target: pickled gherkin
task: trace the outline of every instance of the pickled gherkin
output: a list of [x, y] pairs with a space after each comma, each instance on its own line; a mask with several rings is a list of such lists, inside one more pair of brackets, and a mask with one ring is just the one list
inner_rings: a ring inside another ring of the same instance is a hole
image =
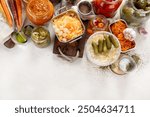
[[136, 7], [136, 8], [141, 9], [145, 9], [147, 5], [147, 0], [135, 0], [135, 3], [134, 3]]
[[95, 54], [96, 54], [100, 53], [98, 51], [98, 45], [94, 42], [92, 42], [92, 46]]
[[28, 42], [27, 41], [27, 39], [25, 35], [21, 32], [17, 33], [16, 34], [16, 38], [17, 42], [22, 43]]
[[98, 44], [99, 49], [99, 53], [103, 52], [103, 39], [100, 39], [98, 43], [99, 45]]
[[116, 48], [120, 47], [119, 46], [119, 44], [117, 40], [112, 37], [114, 36], [109, 36], [109, 38], [111, 42], [114, 46]]
[[133, 26], [138, 27], [144, 24], [150, 17], [150, 1], [148, 0], [128, 0], [124, 6], [122, 7], [121, 14], [121, 19], [124, 19], [128, 24]]
[[110, 50], [112, 48], [112, 44], [110, 40], [108, 35], [104, 35], [104, 37], [106, 41], [107, 48]]
[[104, 40], [103, 43], [103, 51], [104, 53], [108, 52], [108, 49], [106, 44], [106, 40]]
[[124, 6], [126, 7], [123, 7], [122, 11], [125, 15], [129, 16], [132, 16], [134, 12], [135, 12], [133, 8], [128, 7]]
[[147, 8], [146, 6], [145, 11], [149, 11], [150, 10], [150, 6], [148, 7]]

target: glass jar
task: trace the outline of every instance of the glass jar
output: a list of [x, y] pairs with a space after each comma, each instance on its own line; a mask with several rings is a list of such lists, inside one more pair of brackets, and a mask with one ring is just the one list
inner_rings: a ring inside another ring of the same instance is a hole
[[105, 16], [101, 15], [98, 15], [96, 16], [89, 21], [87, 30], [88, 34], [92, 34], [97, 31], [108, 31], [108, 25], [109, 23]]
[[38, 27], [34, 29], [31, 35], [32, 40], [36, 46], [42, 48], [47, 47], [50, 43], [51, 39], [50, 38], [50, 34], [48, 30], [43, 27]]
[[[139, 3], [134, 2], [137, 0], [128, 0], [122, 8], [121, 11], [121, 18], [125, 20], [129, 25], [138, 27], [139, 26], [146, 22], [149, 18], [150, 16], [150, 2], [145, 3], [148, 4], [142, 7], [142, 4], [141, 6], [139, 1]], [[143, 1], [149, 1], [147, 0], [140, 0]]]
[[26, 10], [27, 16], [31, 22], [37, 25], [43, 25], [51, 19], [53, 15], [54, 11], [54, 7], [50, 1], [48, 0], [30, 0], [27, 5], [27, 6]]
[[93, 5], [93, 6], [95, 13], [95, 14], [99, 15], [97, 14], [101, 14], [107, 17], [107, 18], [111, 18], [114, 17], [118, 9], [122, 2], [122, 0], [94, 0], [92, 1]]

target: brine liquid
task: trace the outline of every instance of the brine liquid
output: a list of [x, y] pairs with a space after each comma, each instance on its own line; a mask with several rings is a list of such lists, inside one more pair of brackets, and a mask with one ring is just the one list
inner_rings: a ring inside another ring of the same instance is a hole
[[100, 14], [101, 14], [107, 17], [107, 18], [111, 18], [115, 16], [116, 12], [121, 4], [122, 2], [122, 0], [93, 0], [92, 4], [93, 3], [94, 10], [97, 15]]

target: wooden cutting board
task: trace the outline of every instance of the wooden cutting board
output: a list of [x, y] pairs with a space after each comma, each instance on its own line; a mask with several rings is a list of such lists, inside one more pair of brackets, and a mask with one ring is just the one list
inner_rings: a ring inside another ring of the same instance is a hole
[[[77, 53], [78, 50], [79, 52], [79, 57], [82, 58], [83, 56], [85, 45], [86, 42], [89, 36], [86, 32], [86, 29], [85, 32], [85, 33], [81, 39], [72, 43], [69, 43], [65, 44], [58, 41], [57, 37], [55, 37], [53, 52], [55, 54], [60, 54], [58, 48], [60, 48], [64, 55], [65, 54], [66, 56], [75, 57]], [[68, 8], [69, 7], [73, 6], [70, 4], [66, 4], [64, 3], [65, 2], [61, 3], [60, 7], [63, 7], [65, 4]], [[83, 24], [85, 25], [85, 29], [87, 28], [88, 21], [84, 21]]]

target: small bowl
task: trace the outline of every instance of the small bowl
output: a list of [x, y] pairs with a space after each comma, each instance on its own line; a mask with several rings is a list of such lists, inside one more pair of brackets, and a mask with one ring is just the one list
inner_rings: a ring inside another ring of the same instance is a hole
[[[124, 22], [126, 25], [128, 29], [128, 25], [126, 21], [122, 19], [117, 19], [119, 20], [116, 20], [113, 22], [109, 24], [109, 31], [113, 34], [112, 30], [111, 29], [111, 25], [112, 25], [117, 22], [120, 21]], [[129, 49], [125, 51], [123, 51], [121, 50], [122, 53], [126, 53], [130, 51], [135, 50], [136, 46], [136, 41], [134, 40], [135, 45], [134, 48]], [[116, 35], [115, 34], [115, 36], [116, 36]]]
[[[135, 61], [130, 55], [122, 54], [121, 55], [117, 61], [111, 65], [110, 66], [110, 70], [114, 73], [118, 75], [124, 75], [130, 73], [136, 69], [137, 67], [137, 65]], [[132, 64], [132, 69], [127, 70], [129, 71], [126, 70], [126, 71], [122, 69], [127, 68], [127, 66], [125, 66], [126, 61], [125, 63], [126, 60], [129, 64], [130, 63], [131, 66]], [[120, 67], [123, 66], [124, 63], [124, 67]], [[124, 58], [125, 61], [123, 61]]]
[[[98, 66], [103, 67], [108, 66], [112, 64], [117, 61], [120, 55], [121, 51], [121, 46], [119, 42], [119, 41], [116, 36], [109, 32], [104, 31], [100, 31], [98, 32], [97, 32], [90, 36], [88, 40], [87, 39], [86, 48], [86, 54], [89, 61]], [[105, 34], [113, 36], [114, 40], [115, 38], [117, 42], [118, 42], [119, 46], [116, 51], [115, 57], [116, 56], [115, 58], [110, 58], [112, 59], [114, 60], [110, 60], [106, 62], [102, 62], [102, 61], [97, 59], [97, 60], [93, 58], [90, 51], [91, 49], [90, 48], [92, 47], [90, 47], [93, 37], [97, 35], [102, 35], [100, 34]]]

